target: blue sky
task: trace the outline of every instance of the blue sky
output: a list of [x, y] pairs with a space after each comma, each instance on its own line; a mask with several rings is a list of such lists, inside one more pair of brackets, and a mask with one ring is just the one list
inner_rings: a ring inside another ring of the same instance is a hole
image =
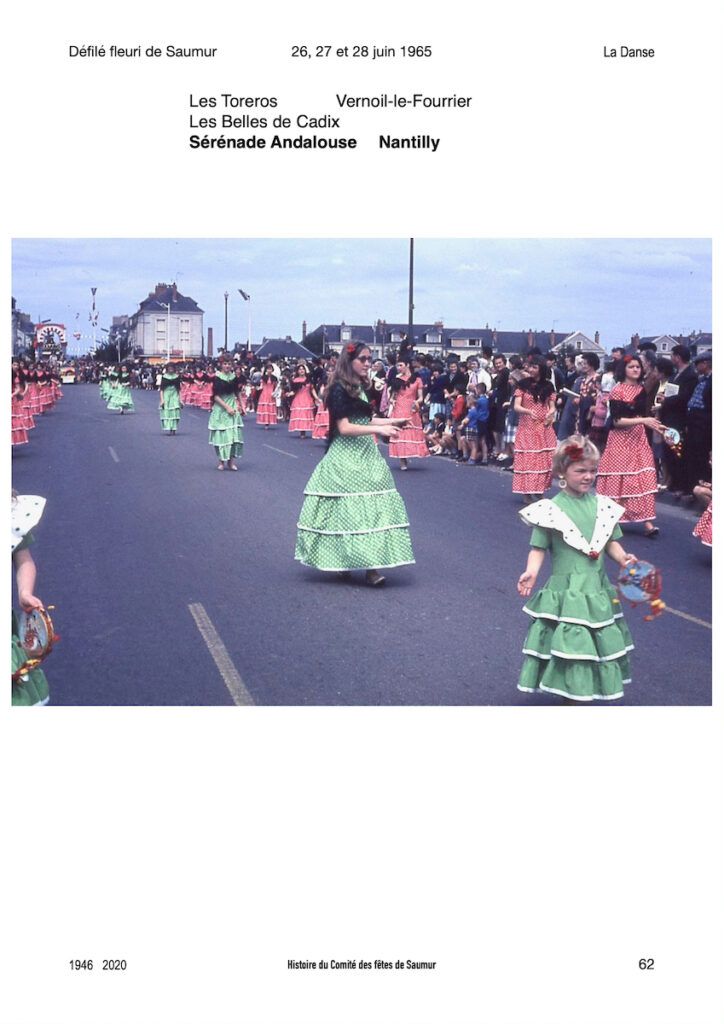
[[[216, 345], [224, 342], [224, 290], [229, 292], [229, 341], [246, 340], [248, 308], [237, 291], [240, 287], [251, 296], [252, 340], [289, 335], [300, 341], [303, 319], [311, 330], [324, 323], [372, 324], [379, 316], [391, 322], [407, 320], [409, 239], [16, 239], [13, 244], [13, 293], [19, 307], [37, 321], [51, 319], [85, 335], [79, 344], [70, 339], [69, 351], [85, 351], [88, 346], [91, 287], [95, 286], [100, 326], [109, 328], [113, 315], [132, 314], [157, 283], [176, 281], [180, 292], [195, 299], [205, 312], [204, 327], [213, 327]], [[592, 338], [597, 329], [606, 349], [632, 336], [711, 330], [711, 244], [709, 239], [422, 239], [415, 239], [415, 321], [420, 323], [441, 320], [450, 327], [497, 327], [502, 330], [581, 330]]]

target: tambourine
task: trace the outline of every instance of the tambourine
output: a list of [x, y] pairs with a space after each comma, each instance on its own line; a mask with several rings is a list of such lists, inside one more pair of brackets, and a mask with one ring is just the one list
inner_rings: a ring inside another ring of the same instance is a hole
[[663, 440], [673, 451], [677, 457], [681, 457], [683, 446], [679, 431], [672, 427], [668, 427], [663, 433]]
[[23, 671], [33, 667], [46, 658], [59, 638], [55, 632], [49, 610], [54, 610], [54, 606], [50, 605], [47, 609], [35, 609], [30, 612], [21, 612], [19, 618], [18, 636], [21, 644], [27, 655], [28, 660], [23, 667]]
[[641, 604], [648, 604], [650, 608], [650, 613], [644, 616], [645, 621], [650, 621], [659, 615], [666, 607], [660, 597], [662, 589], [662, 574], [660, 570], [647, 561], [635, 561], [623, 566], [618, 575], [617, 583], [620, 594], [633, 606]]

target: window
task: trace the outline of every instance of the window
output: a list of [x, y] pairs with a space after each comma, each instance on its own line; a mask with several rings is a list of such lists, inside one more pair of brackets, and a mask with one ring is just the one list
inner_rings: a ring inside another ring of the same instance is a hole
[[343, 342], [347, 342], [351, 341], [351, 329], [347, 327], [343, 327], [341, 331], [341, 339]]

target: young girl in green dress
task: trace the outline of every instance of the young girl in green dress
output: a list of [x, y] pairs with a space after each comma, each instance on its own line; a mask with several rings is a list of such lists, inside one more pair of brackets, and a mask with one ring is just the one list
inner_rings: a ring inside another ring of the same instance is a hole
[[529, 598], [548, 550], [551, 554], [551, 577], [523, 608], [532, 619], [523, 648], [524, 658], [518, 688], [525, 692], [546, 691], [576, 702], [622, 698], [625, 684], [630, 682], [628, 653], [634, 648], [615, 589], [605, 573], [603, 554], [610, 556], [620, 567], [636, 560], [636, 556], [625, 552], [618, 541], [623, 535], [618, 523], [625, 510], [611, 499], [592, 494], [600, 455], [594, 444], [580, 434], [561, 440], [553, 456], [553, 474], [558, 477], [562, 489], [555, 498], [541, 500], [520, 511], [521, 518], [533, 528], [526, 568], [517, 583], [519, 595]]
[[[15, 573], [18, 601], [23, 611], [28, 612], [44, 608], [43, 602], [35, 594], [36, 566], [28, 546], [34, 541], [31, 530], [41, 518], [45, 505], [45, 499], [34, 495], [17, 496], [13, 493], [11, 506], [12, 562]], [[12, 706], [45, 706], [49, 699], [48, 683], [42, 669], [28, 666], [28, 656], [21, 643], [17, 619], [13, 611], [12, 620], [11, 653]]]

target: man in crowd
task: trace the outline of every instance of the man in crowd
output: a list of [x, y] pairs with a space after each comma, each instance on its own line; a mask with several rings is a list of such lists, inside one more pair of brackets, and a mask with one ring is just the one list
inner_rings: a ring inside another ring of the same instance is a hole
[[[672, 394], [662, 400], [659, 407], [659, 418], [665, 426], [676, 429], [683, 439], [685, 435], [687, 416], [687, 406], [697, 384], [697, 374], [691, 363], [691, 353], [687, 346], [680, 344], [671, 349], [671, 358], [675, 371], [672, 381]], [[669, 489], [675, 496], [681, 496], [686, 489], [683, 459], [671, 448], [665, 445], [663, 452], [664, 462], [668, 471]]]
[[685, 494], [691, 494], [700, 481], [711, 479], [710, 459], [712, 443], [712, 352], [706, 352], [695, 356], [694, 363], [698, 378], [697, 382], [687, 405], [686, 426], [683, 455], [685, 479]]

